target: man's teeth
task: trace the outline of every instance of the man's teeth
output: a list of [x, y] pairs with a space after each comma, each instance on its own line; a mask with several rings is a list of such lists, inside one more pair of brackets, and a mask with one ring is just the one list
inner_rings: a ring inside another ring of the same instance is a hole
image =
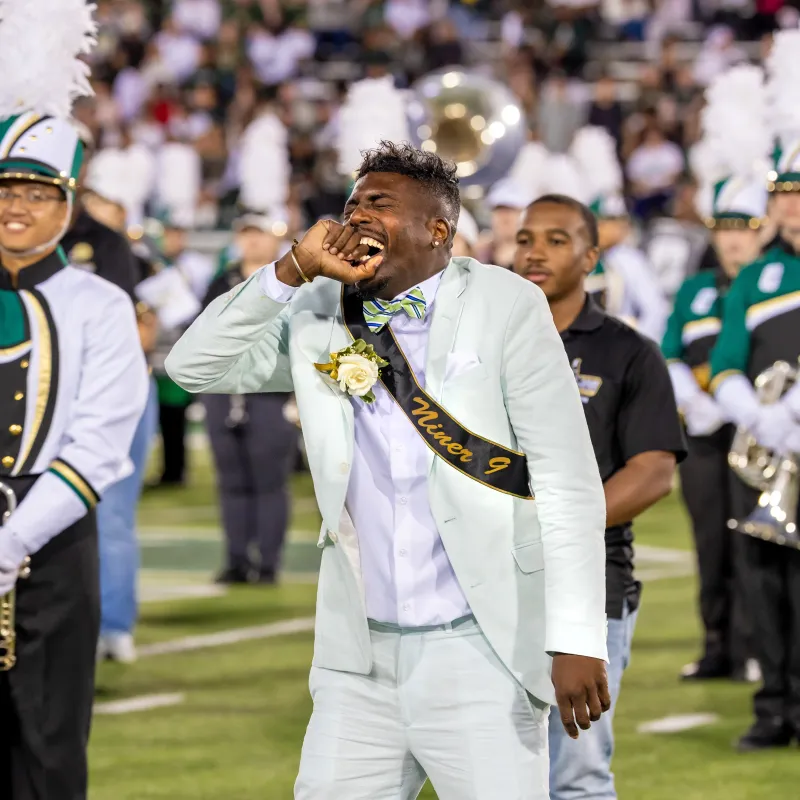
[[373, 238], [364, 236], [360, 240], [360, 245], [366, 245], [370, 247], [374, 247], [380, 251], [383, 251], [384, 247], [381, 243], [374, 239]]

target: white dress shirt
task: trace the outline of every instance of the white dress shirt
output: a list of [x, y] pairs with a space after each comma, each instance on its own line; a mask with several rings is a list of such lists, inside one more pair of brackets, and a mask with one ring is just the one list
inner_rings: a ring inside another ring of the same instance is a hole
[[[374, 388], [375, 402], [370, 404], [353, 397], [355, 434], [354, 453], [345, 506], [357, 530], [366, 604], [367, 616], [375, 621], [413, 627], [448, 623], [471, 612], [443, 546], [428, 501], [427, 447], [404, 413], [380, 383]], [[435, 297], [441, 277], [439, 273], [418, 285], [426, 299], [427, 309], [424, 319], [410, 318], [403, 310], [393, 317], [390, 324], [420, 384], [424, 387], [428, 339]], [[288, 302], [296, 290], [277, 280], [274, 263], [261, 271], [262, 290], [275, 302]]]

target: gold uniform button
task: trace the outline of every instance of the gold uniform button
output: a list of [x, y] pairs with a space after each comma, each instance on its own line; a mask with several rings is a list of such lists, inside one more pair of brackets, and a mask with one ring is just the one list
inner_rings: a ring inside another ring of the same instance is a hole
[[2, 465], [7, 468], [13, 466], [15, 462], [14, 458], [10, 456], [3, 457], [2, 464]]
[[29, 365], [29, 362], [26, 360], [20, 362], [20, 367], [23, 369], [27, 369]]
[[9, 432], [14, 435], [18, 435], [21, 434], [22, 430], [23, 430], [21, 425], [17, 424], [12, 424], [9, 428]]
[[22, 392], [19, 392], [15, 393], [14, 398], [15, 401], [19, 401], [23, 399], [24, 397], [24, 393]]

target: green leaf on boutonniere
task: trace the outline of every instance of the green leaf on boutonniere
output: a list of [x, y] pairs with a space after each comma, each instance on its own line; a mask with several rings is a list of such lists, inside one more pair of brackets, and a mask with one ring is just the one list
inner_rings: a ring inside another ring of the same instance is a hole
[[369, 404], [375, 401], [375, 396], [372, 390], [371, 390], [360, 398], [365, 402]]
[[362, 354], [367, 348], [366, 342], [362, 339], [358, 339], [353, 342], [352, 349], [355, 354]]

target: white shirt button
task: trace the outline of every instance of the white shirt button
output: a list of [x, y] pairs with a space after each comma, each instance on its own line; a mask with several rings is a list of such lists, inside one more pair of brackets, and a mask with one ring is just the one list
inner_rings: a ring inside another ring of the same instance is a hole
[[407, 603], [404, 603], [402, 606], [402, 610], [405, 611], [409, 611], [410, 607], [411, 606]]
[[395, 445], [394, 450], [396, 452], [403, 452], [404, 448], [402, 445], [398, 444], [399, 445]]
[[404, 557], [406, 556], [408, 551], [404, 548], [403, 548], [398, 551], [399, 556]]
[[349, 466], [350, 466], [348, 462], [342, 462], [339, 467], [340, 471], [342, 474], [346, 474], [349, 470]]
[[407, 497], [403, 496], [399, 498], [399, 501], [400, 505], [406, 505], [408, 501]]

